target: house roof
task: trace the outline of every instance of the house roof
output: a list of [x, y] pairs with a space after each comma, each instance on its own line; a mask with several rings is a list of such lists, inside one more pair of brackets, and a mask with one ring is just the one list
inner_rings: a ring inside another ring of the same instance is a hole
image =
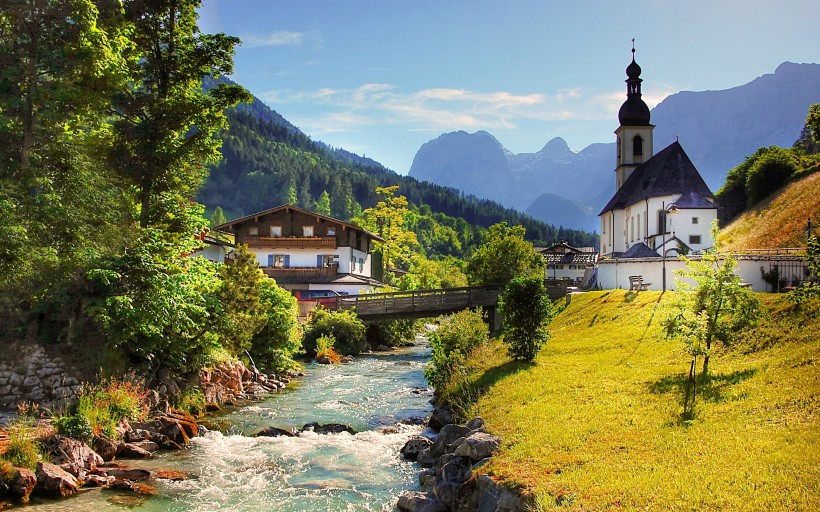
[[388, 286], [379, 280], [366, 276], [354, 274], [338, 274], [333, 276], [284, 276], [274, 278], [277, 284], [283, 285], [306, 284], [323, 284], [346, 285], [361, 285], [363, 284], [376, 287]]
[[562, 241], [547, 248], [542, 248], [537, 250], [545, 259], [548, 264], [594, 264], [597, 260], [598, 253], [593, 250], [587, 251], [570, 246], [566, 242]]
[[642, 242], [638, 242], [630, 247], [628, 250], [618, 257], [625, 258], [638, 258], [657, 257], [661, 257], [658, 253], [650, 248]]
[[681, 198], [687, 198], [685, 204], [698, 204], [703, 206], [683, 206], [677, 203], [679, 208], [716, 208], [710, 200], [715, 198], [680, 144], [676, 141], [636, 168], [599, 214], [599, 216], [610, 210], [623, 209], [639, 201], [653, 197], [681, 194]]
[[356, 225], [298, 207], [296, 205], [282, 205], [266, 210], [254, 213], [222, 224], [216, 227], [216, 229], [229, 229], [238, 224], [263, 216], [282, 211], [287, 212], [291, 210], [331, 222], [336, 223], [351, 229], [363, 232], [372, 239], [382, 242], [386, 241], [378, 235]]

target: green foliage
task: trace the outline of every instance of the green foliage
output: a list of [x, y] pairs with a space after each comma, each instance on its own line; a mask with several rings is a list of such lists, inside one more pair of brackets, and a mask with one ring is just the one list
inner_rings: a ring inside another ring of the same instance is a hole
[[78, 414], [69, 416], [61, 416], [57, 418], [52, 422], [58, 433], [65, 436], [84, 441], [89, 445], [93, 442], [94, 432], [91, 423], [87, 417]]
[[190, 386], [181, 391], [179, 395], [175, 400], [175, 407], [188, 413], [195, 417], [198, 417], [205, 413], [206, 400], [202, 390], [198, 387], [194, 386]]
[[33, 470], [41, 459], [41, 453], [42, 449], [35, 435], [37, 407], [35, 404], [21, 403], [18, 407], [18, 412], [8, 425], [8, 434], [7, 449], [0, 457], [15, 467], [23, 467]]
[[756, 204], [782, 186], [790, 176], [796, 172], [798, 168], [794, 156], [790, 150], [776, 147], [771, 147], [748, 168], [746, 179], [746, 192], [749, 206]]
[[277, 286], [273, 279], [265, 279], [261, 282], [260, 299], [260, 305], [266, 322], [260, 331], [253, 336], [250, 351], [255, 361], [262, 367], [278, 372], [298, 366], [293, 357], [301, 352], [302, 347], [298, 329], [298, 304], [294, 296], [289, 292]]
[[316, 354], [317, 348], [317, 341], [320, 336], [332, 336], [335, 340], [335, 350], [344, 355], [356, 355], [367, 349], [366, 329], [362, 321], [351, 311], [336, 311], [332, 312], [320, 307], [313, 310], [311, 317], [305, 328], [303, 339], [303, 347], [310, 356]]
[[417, 322], [411, 319], [406, 319], [402, 320], [397, 320], [377, 321], [367, 322], [367, 340], [372, 347], [383, 346], [395, 347], [407, 345], [414, 339], [418, 331], [418, 327]]
[[316, 341], [316, 359], [319, 360], [325, 359], [332, 364], [337, 364], [341, 362], [341, 357], [335, 350], [336, 339], [331, 335], [321, 335]]
[[807, 269], [807, 277], [809, 278], [798, 287], [789, 292], [788, 296], [789, 300], [795, 303], [800, 304], [812, 298], [816, 298], [820, 297], [820, 236], [814, 235], [807, 239], [807, 251], [805, 258]]
[[430, 260], [419, 254], [414, 254], [411, 259], [410, 271], [399, 279], [397, 285], [400, 290], [434, 289], [443, 288], [463, 287], [467, 286], [467, 278], [464, 272], [464, 262], [453, 257], [446, 257], [440, 260]]
[[533, 244], [524, 240], [525, 230], [524, 226], [516, 226], [508, 227], [506, 223], [500, 223], [490, 227], [486, 240], [474, 253], [467, 266], [467, 274], [472, 285], [505, 285], [516, 277], [531, 276], [543, 279], [545, 265], [543, 257], [534, 251]]
[[214, 210], [211, 217], [210, 222], [211, 227], [214, 228], [217, 226], [224, 224], [227, 220], [221, 207], [217, 206]]
[[479, 307], [476, 311], [466, 310], [444, 317], [440, 317], [437, 322], [438, 328], [427, 335], [433, 350], [430, 361], [425, 371], [425, 376], [432, 386], [442, 392], [464, 363], [465, 359], [473, 349], [486, 343], [489, 335], [489, 329], [483, 318], [483, 311]]
[[142, 421], [148, 416], [148, 407], [145, 401], [145, 391], [140, 381], [124, 380], [113, 378], [103, 379], [97, 384], [83, 384], [78, 396], [76, 415], [84, 417], [90, 425], [95, 436], [104, 436], [110, 439], [118, 438], [116, 427], [124, 419], [135, 421]]
[[218, 326], [222, 345], [236, 354], [251, 347], [252, 337], [262, 329], [267, 320], [260, 302], [261, 283], [266, 278], [258, 266], [255, 254], [248, 250], [246, 245], [240, 244], [233, 253], [233, 257], [220, 267], [218, 273], [220, 284], [216, 294], [221, 305]]
[[321, 215], [330, 216], [331, 214], [331, 206], [330, 197], [327, 191], [325, 189], [316, 201], [314, 209], [315, 212]]
[[507, 346], [510, 355], [514, 360], [530, 362], [534, 361], [539, 351], [551, 337], [546, 325], [553, 316], [552, 306], [542, 279], [535, 277], [528, 278], [515, 278], [506, 286], [501, 303], [501, 310], [504, 333], [504, 342]]

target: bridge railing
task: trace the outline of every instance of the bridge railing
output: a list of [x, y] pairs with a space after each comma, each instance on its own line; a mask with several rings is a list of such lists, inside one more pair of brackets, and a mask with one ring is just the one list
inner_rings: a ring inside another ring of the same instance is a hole
[[484, 306], [496, 306], [501, 291], [500, 287], [488, 286], [426, 290], [418, 290], [336, 297], [336, 310], [354, 310], [361, 316], [373, 316], [393, 314], [427, 312], [445, 312], [457, 309]]

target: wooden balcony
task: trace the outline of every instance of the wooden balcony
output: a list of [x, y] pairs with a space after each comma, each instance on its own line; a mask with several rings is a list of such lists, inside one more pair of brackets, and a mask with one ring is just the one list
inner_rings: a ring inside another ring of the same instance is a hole
[[260, 247], [291, 249], [336, 249], [336, 237], [261, 237], [247, 236], [237, 242], [247, 244], [249, 248]]
[[335, 276], [338, 270], [338, 266], [334, 264], [329, 266], [319, 267], [291, 267], [287, 268], [277, 267], [261, 267], [264, 273], [269, 277], [275, 278], [280, 277], [302, 277], [325, 276]]

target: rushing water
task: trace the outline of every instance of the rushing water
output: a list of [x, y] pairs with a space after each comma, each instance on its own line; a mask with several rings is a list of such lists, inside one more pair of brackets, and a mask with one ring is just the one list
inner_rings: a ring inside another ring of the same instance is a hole
[[[410, 436], [421, 432], [422, 428], [398, 422], [428, 414], [430, 394], [422, 372], [430, 351], [421, 346], [395, 352], [363, 356], [346, 365], [333, 366], [309, 365], [303, 378], [289, 389], [252, 405], [240, 407], [210, 419], [211, 426], [219, 429], [193, 440], [191, 448], [176, 452], [167, 452], [152, 460], [134, 462], [130, 465], [147, 469], [174, 468], [191, 471], [197, 477], [180, 483], [154, 479], [147, 482], [157, 488], [156, 496], [144, 498], [116, 491], [91, 490], [65, 500], [38, 503], [25, 510], [62, 511], [102, 511], [130, 509], [148, 512], [159, 511], [393, 511], [398, 493], [404, 490], [417, 488], [417, 468], [399, 457], [399, 450]], [[263, 427], [298, 428], [311, 421], [348, 424], [360, 433], [320, 435], [308, 432], [296, 437], [249, 437]], [[398, 425], [397, 429], [383, 428]]]

